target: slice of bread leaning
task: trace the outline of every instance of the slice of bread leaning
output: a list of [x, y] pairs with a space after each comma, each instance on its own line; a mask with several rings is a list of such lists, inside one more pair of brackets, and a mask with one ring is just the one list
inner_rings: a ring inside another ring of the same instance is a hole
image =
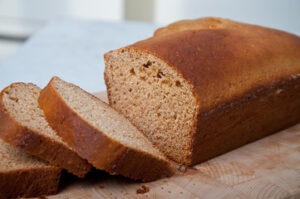
[[49, 162], [51, 164], [63, 168], [79, 177], [83, 177], [91, 169], [91, 165], [72, 150], [56, 133], [49, 125], [46, 120], [43, 111], [39, 108], [38, 99], [41, 89], [35, 85], [30, 83], [14, 83], [4, 89], [0, 95], [0, 136], [4, 141], [22, 149], [33, 155], [41, 158]]
[[147, 181], [154, 180], [158, 178], [171, 175], [170, 163], [160, 151], [154, 147], [150, 141], [134, 126], [124, 117], [104, 102], [74, 85], [66, 82], [55, 76], [41, 92], [39, 99], [39, 103], [44, 112], [49, 123], [68, 144], [82, 157], [86, 159], [94, 166], [99, 169], [104, 170], [112, 174], [119, 174], [137, 180]]
[[59, 183], [61, 173], [61, 169], [55, 166], [50, 165], [44, 161], [30, 155], [23, 151], [4, 142], [0, 138], [0, 198], [2, 199], [22, 197], [38, 197], [38, 196], [55, 194], [57, 191]]

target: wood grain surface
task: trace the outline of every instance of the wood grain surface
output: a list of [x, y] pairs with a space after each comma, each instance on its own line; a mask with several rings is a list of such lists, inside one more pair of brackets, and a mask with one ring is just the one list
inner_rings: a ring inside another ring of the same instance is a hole
[[[300, 124], [297, 125], [268, 137], [247, 145], [188, 169], [184, 172], [179, 171], [175, 176], [148, 183], [135, 182], [120, 176], [110, 176], [106, 173], [101, 171], [94, 171], [90, 173], [83, 179], [79, 179], [70, 175], [65, 175], [62, 180], [59, 194], [47, 197], [52, 199], [83, 198], [122, 198], [126, 199], [145, 198], [173, 198], [224, 199], [266, 199], [281, 198], [300, 199]], [[145, 184], [149, 189], [148, 193], [141, 194], [137, 194], [137, 190], [142, 188]], [[106, 93], [98, 93], [97, 96], [107, 101]]]

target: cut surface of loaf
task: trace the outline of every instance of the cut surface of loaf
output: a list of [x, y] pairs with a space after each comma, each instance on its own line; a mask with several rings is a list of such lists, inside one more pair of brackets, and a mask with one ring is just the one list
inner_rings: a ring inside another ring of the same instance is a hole
[[91, 165], [87, 161], [83, 159], [72, 150], [56, 133], [49, 125], [44, 115], [43, 111], [39, 108], [38, 99], [41, 89], [35, 85], [30, 83], [13, 83], [2, 91], [0, 97], [0, 137], [7, 142], [26, 151], [31, 154], [39, 157], [59, 167], [63, 168], [76, 175], [82, 177], [91, 169]]
[[0, 199], [23, 197], [38, 197], [38, 196], [54, 194], [57, 192], [58, 187], [61, 173], [61, 169], [57, 167], [50, 165], [44, 161], [38, 158], [32, 156], [23, 151], [4, 142], [0, 139]]
[[297, 123], [300, 119], [300, 40], [298, 36], [277, 30], [216, 18], [206, 18], [194, 20], [178, 22], [157, 30], [153, 37], [105, 54], [105, 79], [110, 105], [120, 112], [139, 128], [156, 145], [170, 158], [180, 163], [191, 165], [201, 162]]
[[166, 154], [179, 162], [183, 162], [185, 157], [191, 156], [191, 133], [194, 127], [193, 121], [196, 109], [196, 103], [190, 85], [175, 71], [171, 68], [167, 67], [166, 63], [151, 55], [135, 49], [128, 48], [126, 49], [112, 53], [105, 59], [109, 60], [107, 64], [106, 74], [110, 104], [134, 122], [138, 128], [143, 130], [153, 143], [156, 145]]
[[105, 170], [112, 174], [119, 174], [134, 179], [147, 181], [170, 175], [171, 174], [170, 163], [160, 151], [154, 147], [148, 139], [134, 126], [125, 118], [107, 104], [76, 86], [66, 82], [55, 76], [42, 91], [39, 98], [39, 103], [44, 112], [49, 123], [70, 146], [75, 149], [77, 153], [87, 160], [94, 166], [99, 169]]

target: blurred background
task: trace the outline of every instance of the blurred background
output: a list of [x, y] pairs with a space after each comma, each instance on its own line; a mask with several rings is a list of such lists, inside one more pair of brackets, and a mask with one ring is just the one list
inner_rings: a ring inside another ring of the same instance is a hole
[[[107, 37], [104, 43], [99, 41], [98, 46], [107, 45], [110, 46], [102, 50], [112, 49], [127, 44], [121, 42], [117, 45], [109, 45], [113, 43], [115, 38], [111, 37], [111, 32], [104, 35], [101, 34], [101, 29], [106, 30], [110, 23], [118, 25], [110, 31], [115, 32], [123, 25], [125, 21], [130, 21], [148, 24], [147, 29], [145, 25], [134, 26], [135, 30], [128, 30], [132, 24], [123, 28], [124, 31], [127, 30], [128, 37], [120, 37], [120, 41], [125, 40], [132, 42], [146, 37], [152, 34], [153, 30], [158, 27], [182, 19], [189, 19], [210, 16], [221, 17], [256, 24], [267, 26], [291, 32], [300, 35], [300, 0], [193, 0], [0, 0], [0, 67], [5, 68], [5, 73], [0, 74], [0, 88], [12, 81], [21, 80], [24, 75], [12, 78], [15, 71], [10, 69], [21, 62], [1, 65], [2, 62], [14, 54], [23, 44], [26, 40], [36, 32], [46, 27], [50, 21], [58, 21], [62, 19], [69, 18], [73, 20], [95, 22], [104, 22], [107, 24], [100, 23], [93, 25], [99, 27], [97, 35]], [[87, 33], [82, 33], [82, 37], [87, 37], [94, 29], [87, 27]], [[31, 43], [31, 47], [46, 40], [45, 35], [42, 39]], [[13, 58], [21, 60], [26, 64], [26, 58], [20, 59], [24, 53], [23, 52]], [[28, 62], [27, 64], [34, 69], [38, 66]], [[74, 31], [74, 27], [64, 31], [69, 31], [68, 35], [72, 35], [71, 31]], [[141, 35], [133, 35], [131, 40], [129, 34], [136, 34], [140, 31]], [[118, 37], [123, 35], [122, 31], [114, 36]], [[45, 49], [46, 44], [42, 44], [39, 49]], [[76, 26], [83, 28], [83, 24], [76, 24]], [[53, 58], [51, 57], [45, 57], [45, 60]], [[25, 80], [34, 78], [30, 76]], [[69, 62], [70, 68], [73, 63]], [[4, 83], [4, 76], [6, 76], [6, 80]], [[97, 67], [104, 67], [103, 64]], [[53, 75], [47, 72], [48, 76]], [[58, 28], [58, 32], [63, 30]], [[76, 46], [76, 48], [81, 48], [81, 46]], [[69, 23], [65, 22], [64, 26]], [[68, 67], [63, 61], [61, 65], [65, 64]], [[54, 40], [51, 44], [55, 44]]]
[[246, 22], [264, 25], [289, 31], [299, 33], [300, 29], [300, 0], [258, 0], [194, 0], [0, 0], [0, 61], [12, 53], [34, 32], [39, 29], [51, 20], [60, 17], [70, 17], [80, 19], [111, 21], [119, 21], [128, 20], [149, 22], [163, 25], [177, 20], [189, 18], [196, 18], [206, 16], [216, 16], [238, 20]]

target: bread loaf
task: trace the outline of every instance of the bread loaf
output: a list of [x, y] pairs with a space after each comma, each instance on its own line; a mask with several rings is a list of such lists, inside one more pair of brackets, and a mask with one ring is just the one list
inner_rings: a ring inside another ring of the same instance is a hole
[[153, 37], [105, 54], [105, 78], [110, 105], [122, 113], [141, 130], [156, 145], [170, 158], [180, 163], [191, 165], [201, 162], [278, 131], [300, 122], [300, 40], [298, 36], [274, 29], [215, 18], [206, 18], [197, 20], [178, 22], [157, 30]]
[[80, 88], [57, 77], [54, 77], [49, 83], [41, 92], [39, 99], [39, 103], [44, 112], [49, 123], [58, 133], [81, 157], [86, 159], [94, 166], [99, 169], [104, 170], [112, 174], [119, 174], [137, 180], [148, 181], [173, 174], [170, 168], [170, 163], [160, 151], [154, 147], [148, 139], [134, 126], [125, 118], [107, 104], [94, 96], [84, 91]]
[[44, 161], [30, 155], [23, 151], [8, 144], [4, 142], [0, 138], [0, 198], [2, 199], [22, 197], [38, 197], [38, 196], [55, 194], [57, 191], [60, 179], [61, 169], [57, 167], [50, 165]]
[[49, 125], [46, 120], [42, 110], [39, 108], [38, 99], [41, 89], [35, 85], [30, 83], [14, 83], [4, 89], [0, 95], [0, 137], [7, 142], [26, 151], [32, 155], [37, 156], [49, 162], [53, 165], [63, 168], [76, 175], [82, 178], [91, 169], [91, 165], [87, 161], [83, 159], [61, 139]]

